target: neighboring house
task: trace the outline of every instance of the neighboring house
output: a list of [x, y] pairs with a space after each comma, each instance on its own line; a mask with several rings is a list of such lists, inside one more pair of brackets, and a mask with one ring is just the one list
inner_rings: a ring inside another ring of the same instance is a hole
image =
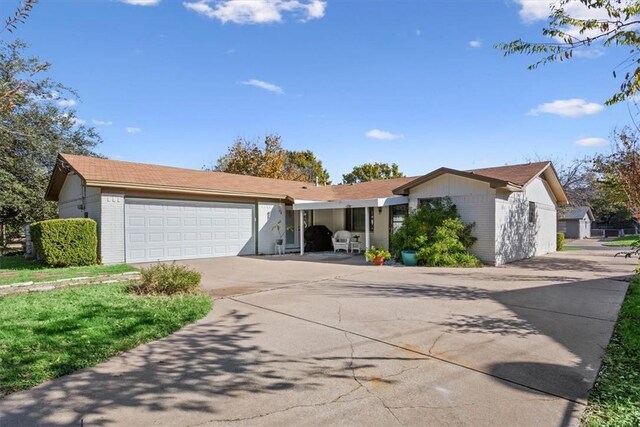
[[544, 162], [465, 171], [442, 168], [420, 177], [399, 178], [346, 185], [318, 186], [308, 183], [212, 172], [60, 154], [46, 193], [46, 200], [58, 201], [60, 217], [90, 217], [99, 223], [99, 248], [102, 261], [107, 264], [274, 253], [278, 233], [272, 228], [279, 222], [288, 251], [304, 251], [303, 230], [308, 225], [324, 225], [333, 231], [347, 230], [360, 235], [366, 247], [373, 245], [388, 248], [391, 231], [401, 225], [408, 211], [435, 198], [450, 197], [456, 204], [464, 223], [476, 223], [473, 233], [478, 239], [471, 251], [488, 264], [500, 264], [555, 251], [557, 206], [566, 203], [566, 196], [550, 162]]
[[585, 206], [572, 208], [560, 214], [558, 221], [558, 232], [564, 233], [567, 238], [579, 239], [590, 238], [591, 236], [591, 225], [594, 220], [594, 216], [590, 208], [590, 207]]

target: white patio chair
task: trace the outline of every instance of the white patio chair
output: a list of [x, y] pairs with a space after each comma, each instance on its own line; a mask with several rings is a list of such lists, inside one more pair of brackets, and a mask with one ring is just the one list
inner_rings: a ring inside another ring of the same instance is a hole
[[332, 241], [334, 250], [336, 252], [341, 249], [345, 250], [348, 253], [350, 248], [351, 234], [349, 231], [342, 230], [334, 233], [332, 237]]

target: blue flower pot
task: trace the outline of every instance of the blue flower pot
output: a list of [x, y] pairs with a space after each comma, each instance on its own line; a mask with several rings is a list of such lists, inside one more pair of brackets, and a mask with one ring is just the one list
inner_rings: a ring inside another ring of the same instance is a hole
[[405, 266], [417, 266], [418, 261], [417, 260], [416, 250], [402, 250], [401, 253], [402, 261]]

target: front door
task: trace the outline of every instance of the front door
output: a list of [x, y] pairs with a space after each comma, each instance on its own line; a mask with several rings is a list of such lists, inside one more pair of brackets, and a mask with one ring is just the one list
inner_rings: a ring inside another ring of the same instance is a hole
[[[300, 246], [299, 240], [300, 236], [300, 229], [299, 231], [300, 223], [299, 221], [300, 217], [300, 211], [294, 211], [291, 206], [287, 206], [285, 213], [286, 238], [286, 248], [299, 248]], [[313, 210], [305, 210], [303, 214], [304, 218], [304, 229], [313, 224]]]
[[295, 248], [299, 247], [299, 216], [298, 211], [294, 211], [291, 207], [287, 207], [285, 214], [286, 236], [285, 236], [287, 248]]

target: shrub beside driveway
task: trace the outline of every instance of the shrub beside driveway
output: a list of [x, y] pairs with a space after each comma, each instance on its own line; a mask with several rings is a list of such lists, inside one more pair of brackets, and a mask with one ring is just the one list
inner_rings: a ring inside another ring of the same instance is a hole
[[205, 316], [211, 308], [211, 301], [208, 296], [198, 293], [172, 297], [161, 296], [145, 297], [127, 293], [128, 284], [91, 285], [48, 292], [7, 296], [0, 298], [0, 389], [0, 396], [30, 388], [49, 379], [68, 374], [81, 368], [95, 365], [120, 352], [168, 335], [185, 325]]
[[601, 370], [594, 386], [590, 393], [589, 404], [583, 420], [583, 426], [640, 426], [640, 276], [636, 276], [631, 282], [617, 322], [613, 336], [608, 346]]

